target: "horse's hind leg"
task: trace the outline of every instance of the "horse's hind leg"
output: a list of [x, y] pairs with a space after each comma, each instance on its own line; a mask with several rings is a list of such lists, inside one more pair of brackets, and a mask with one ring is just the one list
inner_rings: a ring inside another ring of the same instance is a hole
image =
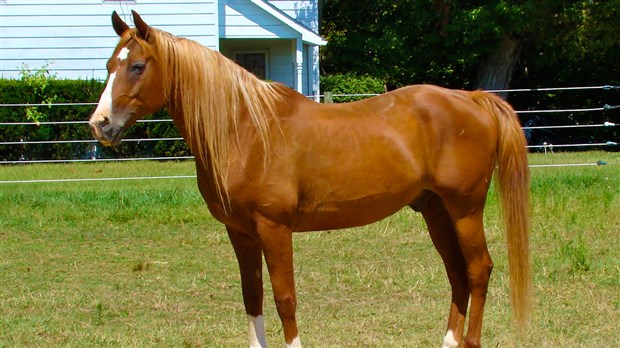
[[453, 222], [461, 252], [466, 265], [469, 292], [471, 297], [469, 318], [467, 332], [464, 343], [464, 347], [480, 347], [480, 339], [484, 308], [490, 276], [493, 266], [487, 247], [483, 226], [483, 211], [485, 199], [475, 197], [486, 197], [486, 187], [481, 187], [481, 191], [467, 196], [455, 196], [448, 198], [444, 197], [443, 202]]
[[451, 286], [452, 295], [446, 335], [443, 344], [443, 348], [455, 348], [459, 346], [463, 336], [465, 319], [466, 315], [469, 296], [468, 282], [466, 265], [451, 218], [439, 197], [433, 194], [425, 206], [421, 211], [425, 220], [432, 240], [444, 263], [449, 281]]
[[235, 230], [227, 226], [228, 234], [234, 249], [239, 265], [241, 275], [242, 291], [245, 308], [248, 316], [249, 334], [249, 341], [250, 347], [267, 347], [265, 332], [263, 314], [263, 291], [262, 268], [262, 253], [260, 243], [257, 236], [244, 232]]

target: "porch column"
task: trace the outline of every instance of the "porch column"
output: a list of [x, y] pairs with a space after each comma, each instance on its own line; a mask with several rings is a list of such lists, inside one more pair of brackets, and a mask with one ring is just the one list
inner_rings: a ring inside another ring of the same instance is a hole
[[304, 62], [303, 47], [303, 41], [299, 38], [295, 40], [296, 46], [295, 50], [294, 73], [294, 84], [295, 88], [298, 92], [303, 93], [303, 66]]
[[314, 95], [314, 100], [318, 102], [320, 101], [320, 93], [319, 60], [319, 46], [309, 46], [308, 49], [307, 65], [308, 73], [309, 84], [308, 93], [310, 95]]

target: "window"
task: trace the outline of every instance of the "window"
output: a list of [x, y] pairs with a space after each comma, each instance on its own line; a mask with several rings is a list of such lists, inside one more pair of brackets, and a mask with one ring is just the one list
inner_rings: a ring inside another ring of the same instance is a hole
[[234, 61], [241, 66], [256, 76], [261, 79], [267, 79], [269, 74], [268, 73], [267, 56], [265, 52], [244, 52], [240, 53], [234, 53]]

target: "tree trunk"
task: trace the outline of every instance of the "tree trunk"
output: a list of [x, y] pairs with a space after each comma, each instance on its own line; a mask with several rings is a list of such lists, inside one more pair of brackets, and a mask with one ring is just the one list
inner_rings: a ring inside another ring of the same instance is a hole
[[[484, 61], [480, 67], [478, 77], [478, 88], [488, 90], [492, 90], [505, 89], [509, 88], [515, 67], [519, 59], [523, 44], [522, 39], [518, 39], [507, 35], [500, 46]], [[498, 93], [503, 99], [507, 99], [507, 93]]]

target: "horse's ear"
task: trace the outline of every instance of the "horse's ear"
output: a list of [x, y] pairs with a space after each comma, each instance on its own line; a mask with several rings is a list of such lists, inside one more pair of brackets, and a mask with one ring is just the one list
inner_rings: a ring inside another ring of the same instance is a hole
[[134, 23], [138, 31], [138, 32], [142, 38], [147, 39], [150, 27], [144, 21], [136, 11], [132, 10], [133, 17]]
[[118, 36], [122, 36], [122, 35], [125, 31], [129, 29], [129, 27], [121, 18], [117, 13], [115, 10], [112, 14], [112, 21], [113, 27]]

